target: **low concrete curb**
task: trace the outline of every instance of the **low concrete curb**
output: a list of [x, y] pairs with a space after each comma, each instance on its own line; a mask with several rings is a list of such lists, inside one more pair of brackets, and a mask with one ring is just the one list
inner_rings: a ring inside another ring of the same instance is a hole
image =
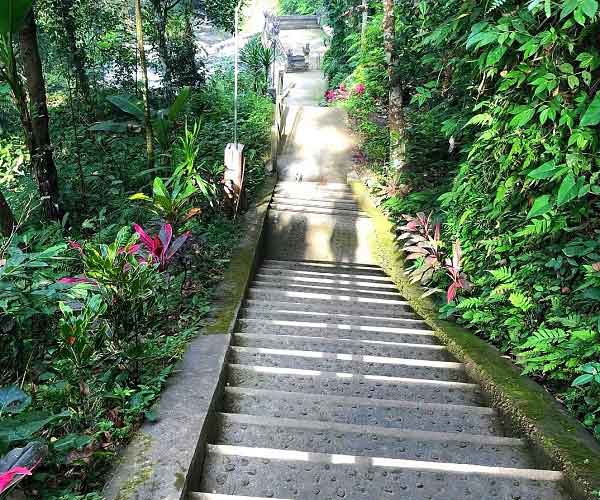
[[228, 348], [238, 312], [261, 255], [263, 228], [276, 180], [275, 176], [266, 179], [254, 205], [245, 215], [242, 224], [244, 236], [233, 254], [230, 264], [216, 293], [214, 312], [200, 335], [191, 342], [174, 375], [170, 378], [157, 406], [158, 422], [145, 422], [122, 453], [116, 466], [103, 491], [103, 496], [108, 500], [180, 500], [184, 498], [188, 490], [194, 487], [192, 474], [201, 468], [204, 457], [204, 446], [214, 426], [212, 420], [213, 408], [222, 390], [223, 369]]
[[575, 498], [583, 500], [598, 499], [600, 494], [600, 446], [586, 429], [574, 418], [542, 387], [527, 377], [521, 376], [518, 368], [500, 354], [494, 347], [467, 330], [454, 324], [438, 319], [437, 309], [431, 299], [422, 297], [424, 291], [421, 287], [411, 284], [403, 272], [404, 262], [403, 255], [396, 244], [393, 226], [383, 213], [374, 205], [365, 186], [360, 181], [353, 181], [352, 187], [361, 209], [372, 217], [374, 230], [369, 236], [369, 243], [376, 261], [392, 279], [412, 306], [426, 321], [457, 358], [465, 363], [468, 375], [480, 384], [492, 403], [502, 414], [509, 426], [528, 439], [537, 453], [539, 459], [564, 471], [566, 487]]

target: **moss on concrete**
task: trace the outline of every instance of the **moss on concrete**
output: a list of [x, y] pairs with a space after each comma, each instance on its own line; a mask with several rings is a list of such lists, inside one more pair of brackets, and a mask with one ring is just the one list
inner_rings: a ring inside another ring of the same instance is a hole
[[498, 408], [510, 427], [530, 440], [541, 460], [564, 471], [567, 487], [576, 498], [587, 499], [597, 499], [596, 491], [600, 490], [600, 446], [578, 421], [574, 418], [542, 387], [527, 377], [521, 376], [517, 368], [492, 346], [462, 327], [439, 319], [437, 309], [431, 299], [422, 297], [424, 290], [419, 286], [411, 284], [404, 273], [404, 262], [402, 253], [396, 244], [393, 225], [373, 203], [364, 185], [359, 181], [351, 183], [360, 207], [372, 217], [374, 230], [369, 236], [369, 243], [375, 260], [392, 279], [400, 291], [413, 307], [427, 322], [455, 356], [465, 363], [468, 375], [481, 385], [491, 404]]
[[207, 334], [213, 334], [232, 333], [238, 311], [253, 273], [256, 262], [260, 255], [261, 238], [268, 208], [276, 182], [276, 175], [266, 179], [257, 196], [257, 201], [254, 209], [247, 215], [254, 220], [248, 222], [248, 227], [245, 228], [246, 234], [234, 252], [228, 267], [223, 276], [222, 284], [217, 293], [217, 303], [216, 312], [202, 331]]

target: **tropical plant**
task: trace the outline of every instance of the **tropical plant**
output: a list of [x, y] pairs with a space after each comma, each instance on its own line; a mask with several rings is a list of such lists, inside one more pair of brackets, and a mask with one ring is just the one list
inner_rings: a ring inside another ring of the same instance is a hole
[[153, 184], [152, 197], [140, 192], [130, 196], [130, 200], [140, 200], [146, 203], [147, 208], [160, 219], [173, 226], [180, 227], [188, 220], [202, 212], [199, 208], [191, 206], [192, 198], [197, 191], [197, 189], [190, 180], [178, 176], [173, 178], [171, 184], [171, 192], [167, 187], [162, 179], [158, 177], [155, 178]]
[[240, 53], [240, 60], [246, 70], [252, 75], [254, 91], [265, 94], [269, 86], [269, 69], [275, 58], [275, 53], [272, 48], [264, 46], [259, 35], [255, 35], [249, 40]]
[[151, 237], [137, 224], [133, 224], [134, 229], [151, 258], [153, 262], [157, 264], [160, 271], [165, 271], [171, 261], [175, 255], [182, 247], [191, 235], [191, 232], [186, 232], [173, 240], [173, 233], [172, 226], [166, 222], [161, 228], [158, 234]]
[[0, 458], [0, 495], [6, 492], [26, 477], [31, 476], [34, 469], [36, 468], [47, 453], [47, 447], [39, 442], [32, 442], [20, 448], [15, 448]]
[[[472, 286], [461, 269], [461, 247], [458, 241], [454, 242], [452, 256], [447, 258], [441, 238], [441, 222], [432, 222], [432, 213], [427, 216], [422, 211], [414, 217], [407, 215], [403, 215], [406, 224], [397, 228], [401, 232], [397, 239], [403, 243], [403, 251], [407, 253], [406, 261], [416, 261], [409, 273], [410, 279], [413, 284], [419, 282], [425, 285], [434, 280], [435, 273], [439, 270], [445, 270], [451, 281], [446, 293], [447, 302], [449, 303], [455, 299], [459, 290], [469, 290]], [[431, 287], [425, 295], [429, 295], [441, 290]]]
[[[174, 101], [167, 109], [151, 110], [152, 129], [156, 139], [164, 153], [168, 152], [172, 143], [172, 139], [171, 134], [175, 126], [178, 117], [184, 111], [186, 106], [190, 100], [192, 94], [190, 87], [184, 87], [179, 93]], [[88, 130], [99, 132], [122, 133], [138, 129], [143, 126], [144, 120], [144, 109], [142, 103], [137, 100], [125, 95], [117, 95], [107, 97], [107, 101], [124, 113], [132, 117], [134, 121], [107, 121], [99, 122], [91, 126]]]

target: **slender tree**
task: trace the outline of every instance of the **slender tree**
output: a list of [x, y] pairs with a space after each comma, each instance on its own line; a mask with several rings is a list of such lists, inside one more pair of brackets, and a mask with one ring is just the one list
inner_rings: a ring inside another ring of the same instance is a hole
[[164, 69], [163, 82], [166, 97], [170, 98], [172, 94], [172, 79], [174, 70], [167, 35], [167, 26], [170, 13], [182, 0], [150, 0], [154, 17], [156, 22], [157, 40], [157, 51]]
[[144, 120], [148, 168], [152, 168], [154, 164], [154, 144], [152, 124], [150, 115], [149, 92], [148, 77], [144, 44], [144, 37], [142, 19], [142, 15], [141, 0], [134, 0], [135, 6], [136, 32], [140, 66], [142, 73], [143, 87]]
[[32, 169], [37, 182], [42, 202], [41, 206], [44, 214], [47, 218], [58, 220], [63, 216], [59, 200], [58, 175], [54, 161], [49, 129], [49, 119], [45, 83], [37, 39], [37, 30], [33, 6], [27, 14], [20, 35], [20, 45], [23, 70], [29, 97], [30, 135], [28, 143], [30, 149]]
[[406, 126], [403, 107], [403, 94], [401, 81], [397, 71], [398, 59], [397, 52], [395, 46], [395, 27], [396, 19], [394, 11], [394, 0], [384, 0], [384, 17], [383, 22], [384, 48], [387, 65], [387, 69], [389, 85], [388, 125], [390, 137], [390, 163], [393, 170], [401, 170], [406, 164], [406, 155], [405, 136]]
[[76, 28], [76, 24], [74, 12], [74, 0], [53, 0], [54, 8], [59, 12], [63, 22], [63, 26], [65, 34], [65, 39], [71, 65], [74, 73], [78, 91], [86, 102], [89, 101], [90, 93], [90, 86], [88, 77], [86, 71], [86, 54], [85, 50], [77, 41]]

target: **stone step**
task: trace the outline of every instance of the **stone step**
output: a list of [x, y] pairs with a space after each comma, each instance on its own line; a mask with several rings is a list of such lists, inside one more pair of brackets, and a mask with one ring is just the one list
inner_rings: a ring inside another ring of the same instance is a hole
[[278, 335], [234, 333], [232, 342], [234, 346], [261, 348], [269, 348], [273, 347], [291, 349], [369, 356], [389, 356], [410, 359], [418, 359], [440, 361], [453, 361], [453, 357], [444, 346], [379, 341], [316, 337], [306, 337], [295, 335]]
[[303, 337], [320, 337], [332, 339], [371, 340], [379, 340], [387, 342], [395, 342], [430, 345], [438, 345], [439, 341], [434, 333], [428, 330], [420, 330], [412, 328], [397, 328], [392, 332], [381, 331], [381, 329], [370, 330], [353, 328], [343, 329], [323, 323], [318, 327], [311, 327], [303, 326], [298, 322], [260, 320], [248, 318], [242, 318], [237, 320], [235, 332], [256, 334], [279, 335], [293, 335]]
[[347, 183], [335, 182], [326, 182], [326, 183], [314, 181], [304, 181], [300, 182], [292, 181], [279, 181], [276, 186], [276, 190], [283, 189], [287, 189], [305, 191], [329, 192], [353, 193], [352, 189]]
[[424, 328], [419, 328], [418, 324], [415, 324], [415, 320], [408, 320], [398, 321], [399, 326], [390, 327], [384, 326], [361, 325], [310, 321], [302, 321], [270, 319], [240, 318], [237, 322], [236, 331], [248, 333], [263, 333], [275, 335], [280, 334], [306, 336], [316, 336], [330, 338], [346, 338], [358, 340], [377, 340], [423, 344], [437, 344], [437, 338], [433, 332]]
[[207, 493], [193, 492], [188, 495], [188, 500], [285, 500], [287, 499], [268, 498], [251, 496], [253, 497], [234, 495], [221, 494], [211, 493]]
[[398, 307], [389, 307], [387, 306], [379, 307], [375, 304], [354, 304], [350, 302], [345, 302], [331, 303], [331, 301], [307, 300], [289, 301], [248, 299], [244, 301], [244, 306], [265, 310], [288, 310], [298, 312], [310, 312], [344, 316], [354, 316], [365, 319], [379, 319], [392, 320], [397, 319], [401, 320], [410, 314], [415, 314], [409, 304]]
[[356, 297], [367, 297], [386, 299], [394, 299], [403, 301], [402, 295], [396, 291], [388, 290], [380, 290], [366, 287], [362, 288], [346, 286], [302, 283], [294, 283], [272, 279], [263, 281], [256, 279], [252, 282], [251, 287], [256, 290], [271, 289], [290, 291], [295, 291], [312, 293], [333, 294], [350, 294]]
[[231, 413], [239, 413], [280, 418], [302, 419], [332, 423], [376, 426], [380, 427], [444, 432], [481, 434], [503, 436], [504, 432], [499, 418], [495, 410], [487, 407], [456, 404], [445, 404], [359, 397], [301, 393], [240, 387], [226, 387], [222, 410]]
[[353, 325], [383, 327], [412, 327], [416, 325], [419, 327], [423, 325], [422, 321], [411, 313], [404, 313], [403, 317], [390, 319], [364, 316], [355, 316], [312, 312], [311, 310], [303, 312], [299, 311], [290, 311], [279, 309], [263, 309], [253, 307], [240, 310], [240, 318], [268, 320], [280, 320], [306, 322], [306, 321], [330, 324]]
[[287, 275], [281, 272], [273, 273], [266, 269], [261, 269], [255, 276], [256, 281], [275, 281], [281, 284], [305, 284], [319, 286], [350, 286], [358, 288], [365, 288], [379, 290], [393, 291], [397, 292], [396, 286], [392, 283], [385, 283], [360, 279], [341, 279], [321, 278], [309, 276], [299, 276], [291, 274]]
[[399, 459], [506, 467], [527, 468], [534, 466], [533, 462], [525, 451], [525, 442], [520, 439], [474, 434], [407, 430], [366, 425], [358, 425], [239, 414], [218, 413], [217, 419], [219, 431], [214, 444], [239, 445], [260, 448], [266, 447], [286, 450], [290, 449], [299, 451], [381, 457]]
[[316, 199], [305, 196], [301, 197], [297, 196], [291, 196], [275, 194], [273, 195], [272, 203], [289, 205], [310, 206], [321, 208], [340, 209], [357, 211], [361, 211], [355, 200], [335, 199]]
[[318, 202], [334, 201], [351, 204], [356, 204], [357, 200], [352, 193], [326, 192], [313, 192], [313, 193], [301, 190], [276, 190], [273, 196], [279, 199], [284, 199], [307, 200]]
[[316, 199], [308, 196], [279, 194], [275, 193], [273, 197], [273, 202], [277, 203], [310, 206], [321, 207], [346, 209], [358, 211], [360, 210], [356, 200], [346, 199]]
[[394, 285], [393, 281], [385, 274], [375, 269], [370, 269], [343, 267], [324, 267], [316, 265], [301, 265], [285, 266], [269, 262], [265, 262], [259, 269], [259, 273], [263, 273], [267, 272], [272, 275], [297, 276], [333, 279], [357, 279]]
[[385, 399], [399, 399], [407, 401], [434, 402], [439, 403], [477, 405], [481, 404], [481, 394], [478, 385], [468, 383], [371, 375], [366, 375], [343, 372], [332, 372], [263, 366], [228, 364], [229, 384], [235, 386], [296, 392], [352, 396]]
[[348, 303], [371, 304], [378, 306], [403, 307], [405, 308], [409, 307], [409, 302], [396, 298], [384, 298], [365, 296], [352, 292], [354, 291], [337, 293], [331, 290], [330, 293], [314, 291], [284, 290], [265, 287], [257, 288], [251, 287], [248, 292], [247, 297], [251, 299], [294, 299], [293, 301], [300, 299], [327, 301], [334, 303], [344, 302]]
[[341, 498], [372, 500], [387, 498], [418, 500], [453, 500], [482, 499], [558, 500], [563, 498], [560, 491], [561, 473], [553, 471], [394, 459], [335, 454], [309, 453], [303, 451], [223, 445], [208, 445], [201, 490], [232, 494], [309, 500]]
[[353, 263], [331, 262], [308, 260], [301, 261], [285, 260], [266, 259], [262, 262], [263, 266], [278, 267], [282, 267], [287, 269], [308, 267], [319, 268], [325, 270], [329, 269], [348, 270], [364, 270], [373, 272], [385, 276], [385, 274], [379, 266], [373, 264], [359, 263]]
[[242, 365], [252, 365], [296, 369], [329, 372], [341, 372], [355, 374], [394, 377], [462, 382], [467, 380], [463, 364], [459, 363], [374, 356], [360, 356], [325, 352], [267, 348], [254, 348], [231, 346], [229, 352], [229, 359], [232, 363]]
[[[330, 200], [332, 199], [357, 202], [352, 190], [345, 190], [327, 189], [301, 186], [299, 187], [287, 186], [275, 187], [274, 196], [296, 197], [319, 200]], [[290, 156], [289, 161], [295, 161], [295, 158], [291, 157]]]
[[187, 496], [188, 500], [287, 500], [283, 498], [277, 498], [253, 497], [249, 497], [237, 495], [222, 495], [218, 493], [201, 493], [194, 491]]
[[295, 212], [310, 214], [321, 214], [332, 215], [340, 217], [363, 218], [370, 218], [366, 213], [348, 210], [325, 208], [302, 205], [297, 205], [271, 202], [270, 210], [278, 211]]

